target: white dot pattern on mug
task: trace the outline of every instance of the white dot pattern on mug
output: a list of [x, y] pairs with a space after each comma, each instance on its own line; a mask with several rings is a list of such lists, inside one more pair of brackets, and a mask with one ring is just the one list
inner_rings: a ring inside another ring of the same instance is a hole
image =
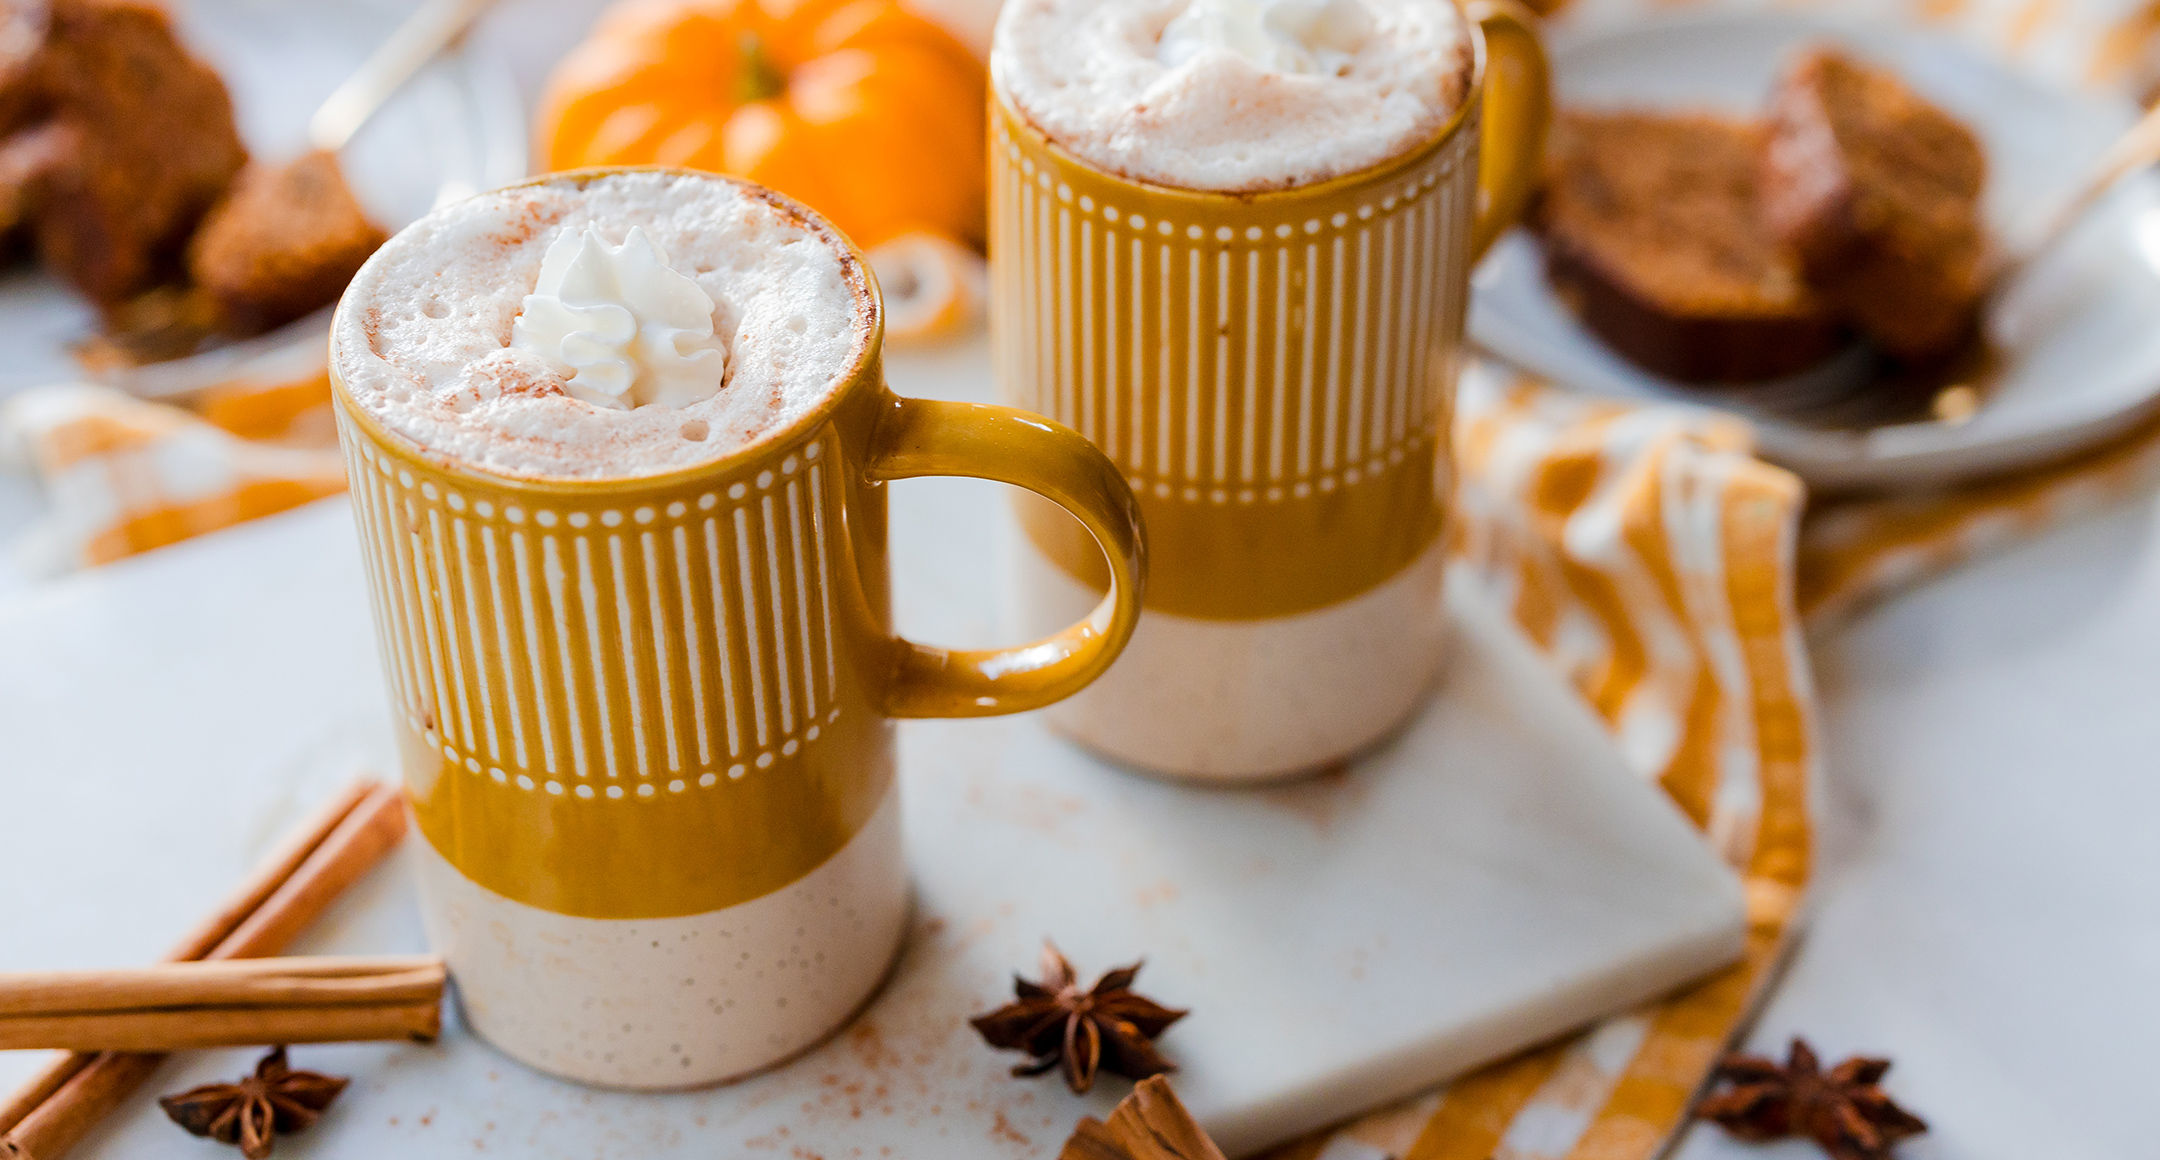
[[[1047, 176], [1057, 162], [1029, 157], [1000, 118], [993, 185], [996, 244], [1016, 259], [995, 263], [994, 355], [1011, 402], [1071, 425], [1112, 455], [1140, 494], [1195, 504], [1269, 504], [1301, 499], [1378, 478], [1437, 440], [1467, 294], [1449, 272], [1466, 264], [1475, 187], [1450, 176], [1477, 163], [1477, 133], [1467, 129], [1352, 211], [1308, 219], [1292, 205], [1285, 220], [1254, 223], [1241, 230], [1168, 220], [1106, 201], [1085, 213], [1042, 193], [1024, 174]], [[1181, 345], [1169, 339], [1179, 327], [1194, 340]], [[1129, 279], [1130, 294], [1113, 293], [1120, 277]]]
[[471, 504], [450, 485], [419, 481], [363, 438], [343, 440], [390, 691], [410, 726], [450, 763], [493, 784], [593, 803], [661, 800], [697, 787], [711, 790], [794, 754], [838, 718], [839, 664], [831, 581], [838, 530], [820, 443], [812, 442], [748, 482], [718, 482], [693, 503], [561, 511], [544, 506]]

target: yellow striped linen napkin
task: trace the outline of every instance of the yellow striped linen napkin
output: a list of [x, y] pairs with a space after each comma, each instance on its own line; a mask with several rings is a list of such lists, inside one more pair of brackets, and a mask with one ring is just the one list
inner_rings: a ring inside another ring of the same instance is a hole
[[1608, 722], [1633, 771], [1660, 784], [1744, 877], [1751, 928], [1743, 961], [1661, 1002], [1624, 1014], [1364, 1119], [1278, 1150], [1270, 1160], [1524, 1160], [1565, 1157], [1637, 1160], [1656, 1154], [1674, 1134], [1712, 1065], [1752, 1013], [1786, 945], [1810, 873], [1813, 696], [1795, 600], [1795, 563], [1804, 492], [1795, 476], [1755, 459], [1745, 424], [1674, 408], [1629, 406], [1585, 400], [1483, 362], [1464, 375], [1454, 427], [1459, 463], [1455, 577], [1513, 611], [1519, 623]]
[[232, 381], [198, 392], [187, 407], [144, 401], [108, 386], [69, 382], [32, 389], [0, 401], [0, 462], [37, 477], [45, 492], [46, 514], [17, 549], [34, 572], [47, 573], [98, 565], [342, 492], [346, 484], [329, 417], [328, 379], [318, 370], [295, 379]]

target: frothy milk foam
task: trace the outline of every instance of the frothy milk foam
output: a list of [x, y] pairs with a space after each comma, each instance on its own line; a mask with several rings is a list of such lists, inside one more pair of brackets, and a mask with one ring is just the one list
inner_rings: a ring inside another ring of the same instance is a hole
[[1376, 165], [1437, 135], [1465, 100], [1472, 69], [1472, 44], [1462, 18], [1449, 0], [1007, 0], [996, 27], [991, 64], [997, 87], [1038, 130], [1088, 163], [1129, 178], [1196, 190], [1244, 192], [1309, 184]]
[[718, 459], [812, 409], [841, 386], [868, 339], [871, 300], [864, 275], [830, 228], [740, 185], [718, 178], [656, 171], [507, 188], [439, 209], [391, 238], [352, 280], [333, 327], [331, 360], [357, 404], [381, 423], [443, 458], [496, 474], [533, 478], [624, 478], [654, 474]]

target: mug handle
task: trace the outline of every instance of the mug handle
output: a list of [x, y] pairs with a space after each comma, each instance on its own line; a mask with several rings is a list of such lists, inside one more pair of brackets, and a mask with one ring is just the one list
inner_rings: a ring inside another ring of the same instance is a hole
[[1473, 263], [1521, 216], [1536, 186], [1551, 110], [1550, 71], [1533, 12], [1516, 0], [1474, 0], [1464, 6], [1467, 16], [1479, 26], [1486, 48], [1478, 206], [1472, 235], [1471, 256]]
[[1076, 431], [1041, 416], [1007, 407], [892, 396], [876, 430], [868, 457], [867, 476], [879, 481], [938, 475], [984, 478], [1023, 487], [1059, 505], [1087, 526], [1108, 559], [1112, 581], [1108, 594], [1088, 617], [1049, 637], [1014, 649], [947, 650], [895, 637], [896, 658], [884, 705], [886, 715], [898, 718], [994, 716], [1040, 708], [1077, 692], [1107, 670], [1130, 638], [1140, 613], [1145, 571], [1145, 543], [1140, 511], [1128, 484], [1113, 463]]

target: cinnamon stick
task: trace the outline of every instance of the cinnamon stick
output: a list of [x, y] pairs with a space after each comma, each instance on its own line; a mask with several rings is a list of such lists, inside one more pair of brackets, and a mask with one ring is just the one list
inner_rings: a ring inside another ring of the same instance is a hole
[[[317, 842], [308, 847], [292, 871], [271, 889], [256, 908], [225, 934], [201, 957], [215, 959], [257, 957], [275, 953], [321, 914], [339, 893], [380, 862], [402, 838], [405, 826], [402, 792], [393, 786], [376, 784]], [[0, 1160], [57, 1160], [156, 1070], [162, 1055], [103, 1052], [93, 1057], [0, 1134]], [[197, 931], [207, 933], [217, 915]], [[304, 845], [297, 839], [288, 850]]]
[[373, 958], [318, 958], [211, 961], [122, 970], [0, 974], [0, 1050], [31, 1048], [138, 1051], [262, 1044], [400, 1039], [431, 1040], [440, 1032], [440, 999], [447, 974], [441, 960], [423, 955]]
[[125, 1012], [132, 1010], [186, 1007], [287, 1006], [357, 1004], [438, 998], [446, 973], [441, 959], [426, 955], [345, 957], [321, 956], [190, 962], [140, 968], [43, 972], [0, 972], [0, 1018]]
[[[380, 783], [366, 777], [350, 783], [295, 828], [214, 911], [189, 931], [166, 957], [167, 962], [198, 960], [210, 952], [281, 886], [331, 833]], [[96, 1058], [90, 1053], [70, 1053], [55, 1060], [0, 1104], [0, 1160], [7, 1157], [5, 1134]]]
[[407, 826], [402, 789], [379, 783], [281, 886], [206, 955], [206, 959], [250, 958], [276, 954], [320, 916], [336, 898], [371, 870], [401, 842]]
[[1116, 1105], [1107, 1122], [1084, 1116], [1059, 1153], [1058, 1160], [1224, 1160], [1224, 1156], [1178, 1098], [1165, 1076], [1155, 1075], [1137, 1082], [1132, 1092]]
[[76, 1051], [167, 1052], [175, 1050], [248, 1045], [395, 1040], [432, 1041], [440, 1032], [440, 999], [377, 1003], [176, 1009], [52, 1016], [21, 1016], [0, 1021], [0, 1049], [56, 1046]]
[[90, 1064], [78, 1071], [4, 1136], [0, 1136], [0, 1160], [57, 1160], [157, 1070], [165, 1056], [152, 1054], [99, 1053], [90, 1057]]

